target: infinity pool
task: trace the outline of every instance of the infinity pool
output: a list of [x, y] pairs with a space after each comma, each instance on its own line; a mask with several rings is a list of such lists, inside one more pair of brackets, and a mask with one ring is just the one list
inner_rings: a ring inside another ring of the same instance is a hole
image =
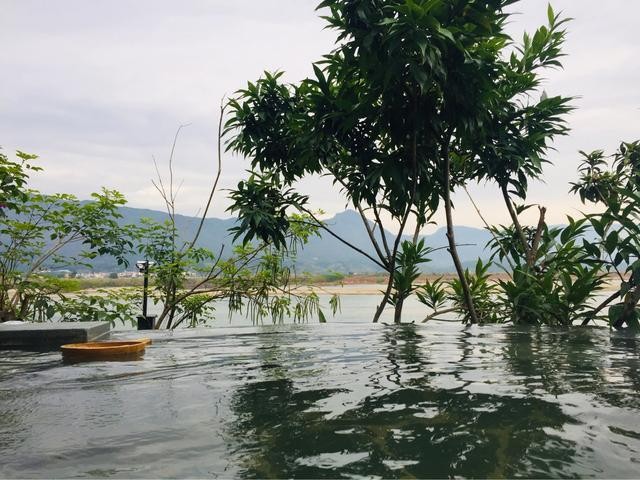
[[[342, 323], [338, 324], [211, 328], [152, 333], [154, 342], [140, 361], [63, 364], [59, 353], [0, 352], [0, 477], [40, 478], [271, 477], [357, 478], [362, 477], [638, 477], [640, 470], [640, 363], [638, 338], [599, 329], [522, 329], [506, 327], [464, 327], [455, 323], [396, 326]], [[119, 332], [117, 338], [135, 338], [138, 332]]]

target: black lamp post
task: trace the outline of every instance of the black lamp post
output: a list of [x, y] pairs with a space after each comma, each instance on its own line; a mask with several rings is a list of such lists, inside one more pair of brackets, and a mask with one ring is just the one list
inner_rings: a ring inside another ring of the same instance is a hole
[[154, 329], [156, 316], [155, 315], [147, 316], [147, 299], [148, 281], [149, 267], [155, 264], [147, 260], [136, 261], [136, 266], [141, 274], [142, 273], [144, 277], [143, 286], [143, 294], [142, 315], [137, 317], [137, 330], [150, 330]]

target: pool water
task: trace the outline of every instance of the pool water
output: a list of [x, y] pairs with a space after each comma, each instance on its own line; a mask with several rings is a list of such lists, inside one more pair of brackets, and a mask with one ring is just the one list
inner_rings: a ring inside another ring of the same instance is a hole
[[[367, 478], [384, 477], [591, 477], [638, 478], [640, 470], [640, 361], [638, 338], [596, 328], [530, 329], [499, 326], [469, 327], [446, 323], [392, 326], [355, 323], [208, 328], [151, 333], [154, 342], [139, 361], [64, 364], [59, 353], [3, 352], [0, 367], [0, 477], [54, 478], [259, 477]], [[136, 338], [138, 332], [118, 332], [116, 338]]]

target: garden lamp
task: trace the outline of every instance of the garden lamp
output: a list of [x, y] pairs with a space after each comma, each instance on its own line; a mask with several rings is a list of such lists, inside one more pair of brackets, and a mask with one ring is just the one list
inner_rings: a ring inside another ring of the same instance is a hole
[[138, 316], [138, 330], [154, 329], [155, 316], [147, 316], [147, 302], [148, 278], [149, 268], [155, 264], [155, 262], [144, 260], [135, 261], [139, 272], [143, 274], [144, 278], [143, 283], [143, 293], [142, 316]]

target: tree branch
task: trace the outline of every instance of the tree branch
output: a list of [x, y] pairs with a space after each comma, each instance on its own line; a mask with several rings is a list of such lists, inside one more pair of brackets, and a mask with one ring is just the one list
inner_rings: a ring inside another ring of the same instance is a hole
[[620, 296], [620, 291], [616, 291], [607, 298], [597, 307], [588, 314], [586, 318], [582, 321], [581, 325], [586, 326], [590, 321], [594, 319], [596, 315], [614, 300]]
[[216, 176], [210, 192], [208, 200], [201, 218], [196, 232], [191, 242], [187, 248], [188, 251], [195, 245], [199, 237], [215, 192], [216, 192], [221, 173], [222, 151], [221, 153], [222, 133], [223, 119], [225, 110], [224, 97], [223, 98], [220, 107], [220, 116], [218, 126], [217, 149], [217, 155], [218, 159]]
[[503, 255], [510, 267], [513, 272], [515, 268], [509, 257], [503, 247], [501, 243], [497, 238], [492, 228], [491, 228], [479, 209], [479, 208], [473, 199], [465, 186], [462, 186], [464, 190], [472, 204], [478, 215], [496, 243], [496, 244], [501, 251]]
[[[458, 307], [452, 307], [444, 309], [435, 311], [424, 318], [421, 323], [425, 323], [428, 321], [433, 319], [439, 315], [447, 313], [450, 313], [458, 311]], [[445, 320], [448, 321], [452, 321], [450, 320]], [[456, 322], [459, 320], [455, 320]]]
[[299, 223], [307, 224], [315, 226], [324, 230], [339, 241], [355, 251], [361, 254], [367, 258], [384, 270], [388, 272], [388, 267], [381, 263], [373, 257], [365, 252], [361, 249], [352, 244], [336, 234], [330, 229], [322, 222], [309, 210], [302, 206], [298, 206], [301, 210], [309, 215], [317, 224], [312, 224], [308, 222], [296, 221]]
[[384, 265], [388, 265], [389, 260], [383, 253], [375, 237], [374, 232], [371, 228], [369, 224], [369, 220], [367, 219], [361, 206], [357, 204], [357, 209], [359, 213], [371, 242], [380, 260]]
[[373, 205], [372, 208], [377, 225], [379, 229], [383, 244], [384, 249], [387, 255], [387, 256], [391, 256], [391, 251], [389, 247], [383, 225], [376, 205]]
[[545, 224], [545, 218], [546, 208], [539, 205], [539, 219], [537, 227], [534, 235], [532, 244], [530, 249], [527, 255], [527, 264], [530, 269], [534, 265], [542, 234]]
[[500, 185], [501, 189], [506, 206], [520, 240], [522, 244], [524, 253], [528, 258], [529, 252], [529, 248], [528, 243], [524, 234], [524, 231], [520, 223], [517, 215], [510, 199], [508, 191], [506, 185]]

